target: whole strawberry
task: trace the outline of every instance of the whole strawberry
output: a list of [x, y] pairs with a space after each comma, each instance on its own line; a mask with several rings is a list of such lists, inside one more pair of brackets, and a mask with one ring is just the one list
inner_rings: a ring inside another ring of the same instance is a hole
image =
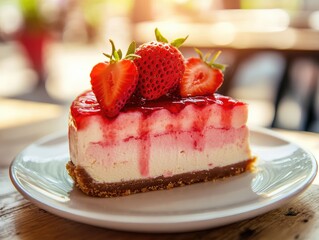
[[149, 42], [143, 44], [137, 48], [136, 53], [140, 58], [134, 60], [139, 72], [139, 79], [137, 89], [138, 94], [148, 100], [154, 100], [166, 94], [179, 83], [183, 75], [185, 69], [184, 64], [184, 59], [181, 53], [177, 48], [182, 45], [187, 38], [179, 38], [168, 44], [168, 40], [162, 36], [158, 29], [155, 28], [156, 41]]
[[90, 73], [92, 89], [98, 101], [102, 111], [107, 117], [111, 118], [117, 116], [135, 90], [137, 85], [138, 79], [138, 73], [137, 68], [133, 61], [134, 58], [139, 57], [134, 54], [135, 50], [135, 42], [132, 42], [130, 46], [124, 59], [122, 59], [122, 53], [120, 49], [116, 51], [114, 44], [112, 40], [110, 40], [112, 47], [112, 51], [111, 55], [103, 54], [110, 59], [108, 62], [102, 62], [95, 65]]

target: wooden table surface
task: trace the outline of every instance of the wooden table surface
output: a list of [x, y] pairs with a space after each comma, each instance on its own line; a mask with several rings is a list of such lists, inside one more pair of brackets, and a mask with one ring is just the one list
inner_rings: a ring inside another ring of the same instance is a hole
[[[41, 209], [28, 201], [19, 193], [15, 189], [11, 183], [8, 172], [9, 165], [15, 155], [25, 147], [38, 138], [59, 129], [66, 129], [66, 116], [58, 119], [5, 129], [0, 129], [0, 239], [131, 239], [240, 239], [319, 239], [319, 180], [318, 176], [310, 187], [295, 199], [278, 209], [269, 212], [260, 216], [225, 226], [202, 231], [173, 234], [149, 234], [125, 232], [116, 231], [92, 226], [79, 223], [56, 216]], [[308, 149], [319, 159], [319, 134], [280, 130], [276, 130], [284, 136], [289, 139]]]

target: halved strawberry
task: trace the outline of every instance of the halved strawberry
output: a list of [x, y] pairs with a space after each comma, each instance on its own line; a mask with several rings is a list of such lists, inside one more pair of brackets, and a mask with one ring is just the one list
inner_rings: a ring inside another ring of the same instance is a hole
[[222, 85], [223, 81], [223, 72], [224, 66], [219, 64], [214, 63], [220, 52], [215, 55], [209, 63], [207, 57], [203, 60], [202, 54], [199, 50], [195, 50], [200, 54], [200, 58], [190, 58], [186, 61], [185, 66], [185, 71], [182, 79], [180, 83], [180, 94], [182, 97], [211, 95]]
[[110, 40], [112, 47], [112, 55], [104, 54], [104, 55], [111, 59], [109, 62], [102, 62], [95, 65], [90, 73], [92, 89], [101, 107], [102, 112], [108, 117], [112, 118], [118, 115], [120, 111], [124, 106], [135, 90], [138, 82], [138, 73], [137, 68], [132, 59], [138, 56], [134, 55], [135, 47], [134, 41], [130, 46], [125, 58], [121, 60], [122, 54], [120, 50], [116, 50], [113, 42]]

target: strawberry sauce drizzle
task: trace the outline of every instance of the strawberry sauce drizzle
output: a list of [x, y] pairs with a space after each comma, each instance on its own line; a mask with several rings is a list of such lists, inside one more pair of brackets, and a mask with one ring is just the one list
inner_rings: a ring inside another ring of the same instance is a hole
[[140, 140], [141, 144], [139, 146], [139, 164], [140, 172], [142, 176], [148, 176], [149, 174], [149, 165], [150, 153], [151, 141], [150, 143], [149, 127], [148, 118], [144, 118], [144, 121], [140, 121], [140, 125], [139, 132]]
[[[229, 97], [216, 94], [209, 96], [200, 96], [184, 98], [173, 96], [166, 96], [154, 101], [130, 100], [120, 112], [132, 112], [137, 111], [143, 113], [143, 119], [140, 123], [138, 131], [139, 135], [137, 138], [141, 143], [139, 147], [139, 165], [141, 176], [149, 176], [149, 169], [150, 149], [151, 145], [149, 131], [149, 125], [152, 124], [148, 121], [148, 117], [154, 112], [158, 110], [165, 109], [173, 114], [177, 114], [187, 106], [191, 104], [199, 108], [203, 108], [210, 104], [216, 104], [223, 108], [221, 119], [221, 123], [224, 128], [230, 128], [232, 116], [231, 117], [232, 109], [236, 106], [245, 105], [245, 103], [235, 100]], [[78, 97], [75, 100], [72, 104], [70, 110], [73, 120], [75, 128], [79, 130], [86, 127], [86, 119], [90, 116], [102, 114], [100, 107], [92, 91], [86, 91]], [[202, 111], [201, 115], [197, 121], [193, 123], [192, 132], [193, 132], [192, 136], [194, 140], [193, 145], [194, 149], [202, 151], [205, 143], [202, 140], [203, 130], [211, 114], [209, 111]], [[104, 133], [105, 136], [109, 145], [116, 133], [111, 130], [108, 134]], [[103, 117], [104, 125], [108, 125], [118, 117], [112, 118]], [[168, 125], [167, 130], [173, 133], [179, 130], [172, 126]], [[124, 141], [129, 141], [130, 139], [124, 139]]]
[[193, 126], [193, 140], [194, 138], [193, 145], [194, 149], [201, 151], [203, 151], [204, 146], [203, 137], [203, 132], [205, 128], [207, 122], [211, 114], [209, 111], [203, 111], [201, 116], [197, 116], [199, 117], [197, 121], [194, 121]]
[[[135, 100], [129, 101], [121, 111], [122, 112], [127, 112], [138, 111], [142, 113], [145, 117], [158, 110], [165, 109], [174, 114], [178, 114], [182, 110], [188, 105], [194, 105], [199, 108], [202, 108], [210, 104], [216, 104], [223, 108], [223, 109], [226, 114], [222, 116], [222, 124], [227, 126], [231, 126], [231, 118], [230, 113], [232, 109], [236, 106], [245, 105], [245, 103], [236, 100], [229, 97], [218, 94], [215, 94], [210, 96], [200, 96], [184, 98], [173, 96], [165, 96], [153, 101]], [[85, 126], [81, 124], [81, 120], [86, 117], [89, 116], [101, 114], [101, 109], [92, 91], [86, 91], [75, 99], [70, 108], [71, 114], [75, 120], [77, 129]], [[108, 122], [113, 122], [116, 118], [111, 118], [103, 117]], [[202, 117], [202, 121], [204, 124], [204, 117]], [[199, 124], [198, 127], [202, 127]]]
[[218, 100], [218, 102], [219, 102], [225, 106], [224, 109], [224, 111], [222, 111], [221, 119], [221, 123], [224, 128], [230, 128], [231, 126], [231, 121], [232, 119], [231, 112], [232, 114], [231, 110], [232, 108], [228, 106], [234, 106], [239, 104], [239, 103], [243, 105], [244, 104], [243, 102], [239, 102], [231, 98], [224, 96], [220, 96]]

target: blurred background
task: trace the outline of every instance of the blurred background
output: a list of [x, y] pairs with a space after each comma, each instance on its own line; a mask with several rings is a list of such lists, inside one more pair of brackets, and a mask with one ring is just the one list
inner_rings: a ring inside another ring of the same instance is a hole
[[154, 30], [157, 26], [164, 35], [171, 40], [177, 37], [189, 35], [188, 40], [180, 49], [186, 57], [195, 56], [194, 46], [205, 52], [223, 50], [218, 61], [227, 65], [224, 85], [218, 92], [246, 101], [250, 104], [249, 124], [266, 127], [273, 127], [296, 130], [319, 132], [319, 1], [315, 0], [163, 0], [14, 0], [0, 0], [0, 130], [56, 118], [67, 115], [69, 104], [81, 92], [90, 88], [89, 75], [93, 65], [106, 59], [101, 53], [110, 51], [108, 39], [112, 38], [118, 47], [126, 51], [128, 44], [134, 39], [138, 44], [154, 40]]

